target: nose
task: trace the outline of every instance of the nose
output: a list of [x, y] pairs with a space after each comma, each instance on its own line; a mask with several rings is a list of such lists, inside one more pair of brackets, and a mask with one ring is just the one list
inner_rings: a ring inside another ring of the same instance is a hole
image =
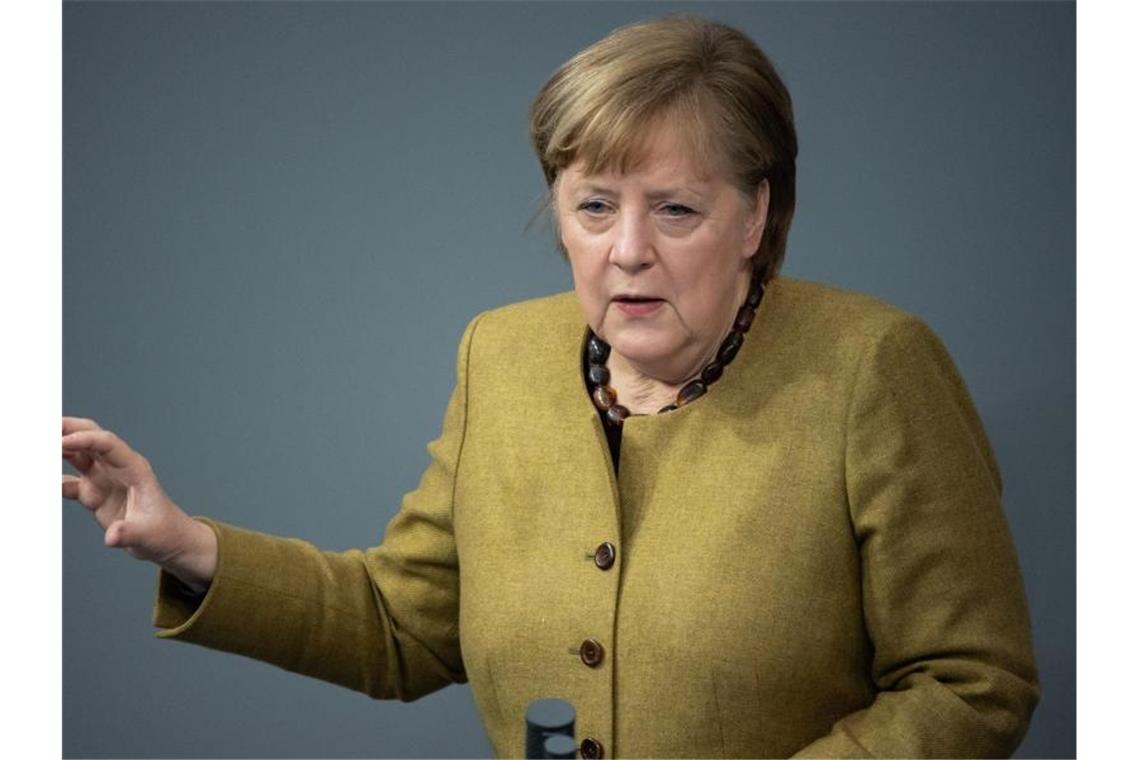
[[613, 227], [614, 235], [610, 250], [610, 263], [629, 273], [635, 272], [652, 266], [655, 257], [648, 215], [634, 211], [621, 214], [617, 224]]

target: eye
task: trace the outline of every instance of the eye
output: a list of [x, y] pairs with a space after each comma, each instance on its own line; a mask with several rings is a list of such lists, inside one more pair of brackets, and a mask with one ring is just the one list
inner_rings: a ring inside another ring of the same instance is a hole
[[668, 217], [681, 219], [696, 213], [693, 209], [678, 203], [664, 203], [659, 208], [661, 212]]
[[606, 213], [609, 207], [602, 201], [594, 199], [584, 201], [578, 205], [578, 209], [592, 215], [600, 215]]

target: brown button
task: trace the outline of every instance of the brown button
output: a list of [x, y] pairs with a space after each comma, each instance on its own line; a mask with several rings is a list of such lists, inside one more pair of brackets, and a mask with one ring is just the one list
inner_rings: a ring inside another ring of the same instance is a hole
[[590, 638], [583, 641], [579, 649], [579, 654], [583, 663], [590, 667], [597, 667], [602, 662], [604, 655], [604, 648], [597, 640]]
[[604, 571], [609, 569], [614, 565], [616, 554], [616, 548], [609, 542], [603, 542], [596, 550], [594, 556], [594, 561], [597, 567]]
[[592, 737], [587, 737], [581, 742], [580, 749], [581, 757], [590, 760], [599, 759], [604, 757], [604, 749], [602, 743], [598, 740]]

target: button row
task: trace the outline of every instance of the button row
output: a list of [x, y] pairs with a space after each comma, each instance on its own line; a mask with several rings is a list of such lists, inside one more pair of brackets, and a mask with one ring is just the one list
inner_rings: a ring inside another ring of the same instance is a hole
[[[604, 647], [595, 639], [589, 638], [583, 641], [579, 649], [579, 655], [583, 663], [589, 667], [596, 668], [601, 664], [604, 658]], [[594, 556], [594, 562], [597, 567], [604, 571], [611, 569], [616, 561], [616, 549], [612, 543], [604, 542], [597, 547]], [[580, 744], [580, 756], [585, 760], [599, 760], [604, 758], [604, 747], [598, 739], [591, 737], [586, 737]]]

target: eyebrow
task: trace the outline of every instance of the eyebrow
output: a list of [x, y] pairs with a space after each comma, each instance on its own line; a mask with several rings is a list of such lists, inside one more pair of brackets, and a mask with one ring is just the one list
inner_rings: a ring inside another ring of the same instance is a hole
[[673, 197], [681, 193], [689, 193], [703, 200], [707, 196], [692, 185], [681, 185], [674, 187], [666, 188], [648, 193], [647, 197], [651, 200], [662, 200], [669, 197]]
[[[702, 200], [706, 198], [706, 193], [702, 192], [695, 185], [686, 184], [650, 191], [646, 196], [651, 200], [660, 200], [675, 196], [683, 192], [693, 194]], [[612, 196], [616, 194], [610, 186], [592, 183], [583, 185], [575, 185], [572, 189], [577, 193], [598, 194]]]

